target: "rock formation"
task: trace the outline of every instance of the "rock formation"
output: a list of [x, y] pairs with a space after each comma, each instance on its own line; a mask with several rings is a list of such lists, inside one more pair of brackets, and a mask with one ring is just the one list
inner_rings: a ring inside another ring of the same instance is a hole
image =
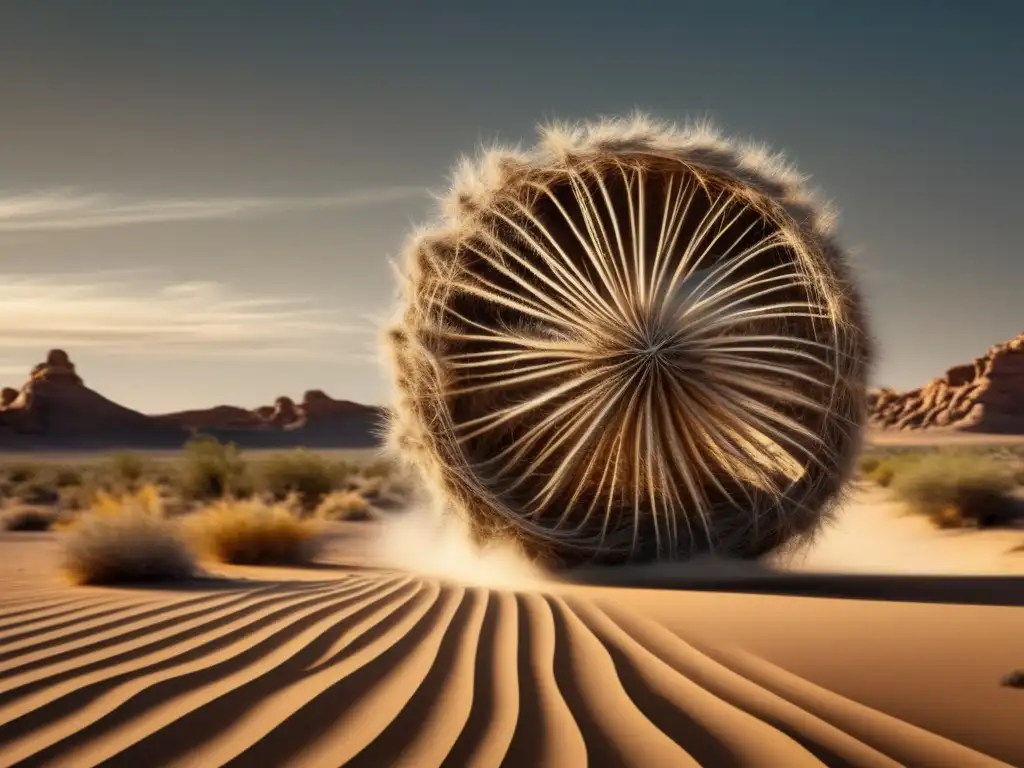
[[368, 447], [377, 444], [377, 428], [384, 414], [381, 409], [328, 397], [322, 390], [308, 390], [298, 405], [290, 397], [278, 397], [273, 405], [250, 409], [229, 405], [157, 415], [146, 415], [114, 403], [86, 386], [64, 350], [50, 350], [45, 361], [33, 367], [29, 380], [20, 390], [5, 386], [0, 392], [0, 449], [71, 448], [178, 448], [197, 433], [204, 433], [248, 447], [284, 447], [303, 444], [309, 447]]
[[917, 389], [900, 393], [888, 388], [873, 389], [869, 394], [870, 424], [877, 428], [899, 430], [917, 430], [935, 428], [950, 428], [963, 431], [995, 433], [1024, 433], [1024, 332], [1012, 340], [991, 347], [988, 352], [971, 363], [952, 367], [944, 375]]
[[277, 427], [286, 427], [295, 423], [298, 418], [298, 413], [294, 402], [290, 397], [284, 396], [276, 398], [269, 416], [266, 420], [268, 424], [271, 424]]
[[162, 424], [143, 414], [113, 402], [85, 386], [65, 351], [56, 349], [49, 352], [45, 361], [32, 368], [29, 381], [12, 397], [10, 387], [4, 390], [0, 408], [0, 430], [20, 444], [31, 446], [41, 443], [58, 445], [144, 443], [158, 445], [172, 445], [181, 441], [183, 434], [180, 428]]

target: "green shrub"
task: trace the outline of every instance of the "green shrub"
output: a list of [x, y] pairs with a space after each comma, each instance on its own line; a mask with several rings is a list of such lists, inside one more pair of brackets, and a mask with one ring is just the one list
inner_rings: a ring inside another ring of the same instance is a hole
[[269, 494], [273, 500], [280, 502], [292, 496], [296, 496], [303, 510], [308, 512], [314, 510], [325, 496], [337, 488], [343, 477], [344, 465], [335, 464], [324, 457], [306, 450], [302, 449], [288, 453], [284, 453], [269, 457], [258, 466], [260, 488]]
[[233, 444], [224, 445], [213, 439], [203, 438], [189, 442], [186, 446], [178, 480], [180, 493], [187, 499], [201, 501], [212, 500], [224, 497], [242, 497], [250, 494], [252, 490], [247, 465], [238, 448]]
[[990, 456], [946, 454], [937, 453], [925, 456], [896, 474], [891, 485], [896, 498], [908, 505], [911, 511], [927, 515], [938, 527], [961, 527], [966, 526], [989, 527], [1013, 524], [1021, 518], [1021, 503], [1012, 495], [1015, 485], [1014, 478], [1006, 463]]
[[870, 476], [877, 468], [880, 464], [881, 460], [878, 456], [866, 455], [861, 457], [858, 463], [859, 472], [865, 476]]
[[147, 462], [140, 456], [130, 453], [119, 453], [110, 458], [110, 468], [114, 483], [119, 487], [132, 489], [143, 479], [147, 469]]
[[70, 466], [63, 466], [57, 468], [53, 475], [55, 484], [60, 488], [69, 488], [82, 485], [84, 482], [84, 477], [83, 473], [79, 468]]

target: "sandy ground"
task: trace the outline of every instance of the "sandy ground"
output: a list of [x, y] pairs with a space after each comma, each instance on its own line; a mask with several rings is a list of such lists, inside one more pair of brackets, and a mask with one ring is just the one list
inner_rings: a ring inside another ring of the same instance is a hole
[[[862, 492], [813, 549], [780, 565], [781, 571], [699, 566], [577, 574], [580, 583], [533, 581], [499, 558], [478, 561], [415, 534], [382, 560], [380, 525], [339, 524], [328, 561], [313, 569], [219, 567], [207, 580], [171, 589], [70, 587], [60, 579], [58, 534], [0, 535], [0, 765], [115, 766], [471, 766], [946, 766], [1024, 765], [1024, 690], [999, 685], [1005, 675], [1024, 666], [1024, 578], [1024, 554], [1008, 554], [1024, 533], [945, 534], [904, 516], [875, 491]], [[444, 570], [480, 578], [475, 585], [437, 576]], [[404, 556], [419, 576], [398, 568]]]
[[914, 431], [904, 431], [873, 429], [867, 430], [866, 441], [869, 445], [879, 447], [898, 446], [902, 447], [943, 446], [1024, 446], [1024, 434], [1000, 434], [965, 432], [954, 429], [930, 428], [926, 430]]

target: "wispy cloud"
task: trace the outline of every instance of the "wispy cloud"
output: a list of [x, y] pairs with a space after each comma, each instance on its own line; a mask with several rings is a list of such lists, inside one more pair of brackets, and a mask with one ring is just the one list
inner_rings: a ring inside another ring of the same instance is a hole
[[335, 349], [354, 352], [371, 347], [375, 332], [371, 320], [318, 307], [303, 298], [244, 294], [225, 284], [212, 282], [159, 282], [130, 276], [86, 280], [83, 276], [38, 276], [0, 275], [0, 369], [8, 368], [51, 347], [125, 353], [143, 357], [157, 356], [286, 359], [321, 357]]
[[342, 194], [310, 197], [234, 197], [162, 199], [134, 199], [105, 194], [86, 193], [73, 189], [48, 190], [16, 195], [0, 193], [0, 232], [39, 232], [90, 229], [159, 223], [237, 219], [306, 210], [352, 208], [396, 202], [427, 196], [427, 189], [416, 186], [389, 186], [364, 189]]

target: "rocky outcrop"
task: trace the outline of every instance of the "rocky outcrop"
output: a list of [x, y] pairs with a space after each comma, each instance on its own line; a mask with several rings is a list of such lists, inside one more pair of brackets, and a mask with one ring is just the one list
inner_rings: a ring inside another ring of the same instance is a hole
[[295, 404], [293, 400], [286, 396], [276, 398], [269, 416], [265, 421], [274, 426], [284, 428], [295, 423], [298, 419], [299, 415]]
[[248, 410], [230, 406], [220, 406], [214, 409], [166, 414], [158, 417], [167, 423], [174, 423], [221, 439], [252, 447], [274, 447], [282, 445], [303, 445], [309, 447], [372, 447], [379, 443], [379, 434], [385, 414], [383, 409], [343, 400], [335, 400], [321, 390], [307, 390], [297, 404], [291, 397], [280, 396], [270, 405]]
[[242, 407], [227, 405], [220, 405], [207, 409], [198, 409], [154, 416], [153, 418], [164, 423], [174, 424], [185, 429], [200, 431], [211, 429], [246, 428], [257, 428], [264, 422], [257, 414]]
[[1024, 434], [1024, 332], [1013, 340], [991, 347], [987, 353], [968, 364], [955, 366], [923, 387], [905, 392], [897, 392], [888, 388], [872, 390], [869, 394], [870, 424], [877, 428], [892, 430], [915, 430], [945, 428], [974, 432]]
[[298, 404], [287, 396], [278, 397], [272, 406], [250, 409], [228, 405], [157, 415], [146, 415], [113, 402], [87, 387], [64, 350], [51, 350], [45, 361], [32, 368], [28, 382], [20, 390], [8, 387], [0, 390], [0, 449], [73, 448], [176, 448], [199, 432], [235, 442], [242, 447], [284, 447], [300, 445], [325, 448], [370, 447], [378, 443], [377, 431], [384, 415], [381, 409], [331, 398], [321, 390], [308, 390]]
[[0, 408], [0, 429], [7, 441], [30, 448], [38, 444], [59, 446], [143, 444], [163, 447], [179, 444], [185, 435], [181, 428], [161, 423], [148, 416], [115, 403], [87, 387], [64, 350], [55, 349], [49, 352], [45, 361], [33, 367], [28, 381], [12, 398], [10, 388], [4, 390]]

